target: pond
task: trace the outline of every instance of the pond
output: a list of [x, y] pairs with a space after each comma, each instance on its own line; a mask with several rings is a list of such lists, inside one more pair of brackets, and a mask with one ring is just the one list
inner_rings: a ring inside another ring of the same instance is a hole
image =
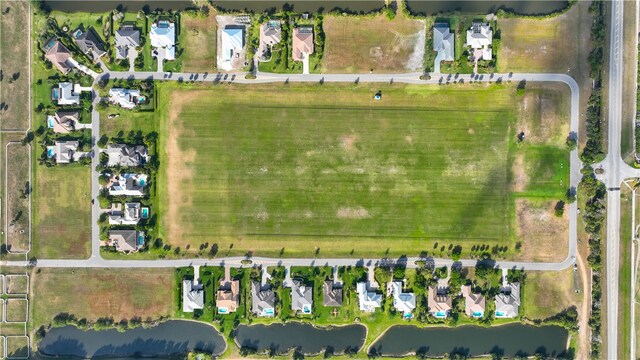
[[371, 345], [370, 352], [385, 356], [401, 356], [416, 352], [428, 356], [438, 356], [455, 353], [467, 356], [478, 356], [493, 353], [497, 353], [507, 357], [524, 356], [530, 356], [537, 353], [553, 357], [563, 354], [567, 351], [568, 333], [565, 329], [555, 326], [548, 326], [538, 327], [520, 324], [509, 324], [487, 328], [469, 325], [452, 328], [438, 327], [418, 328], [414, 326], [393, 326], [380, 338]]
[[317, 328], [309, 324], [294, 322], [285, 324], [255, 325], [250, 326], [240, 325], [235, 332], [235, 339], [239, 346], [253, 349], [259, 352], [273, 351], [278, 354], [286, 353], [291, 349], [297, 349], [304, 354], [316, 354], [324, 351], [328, 348], [333, 353], [355, 352], [359, 350], [365, 342], [366, 328], [361, 325], [352, 325], [327, 328]]
[[86, 331], [70, 326], [55, 328], [47, 332], [45, 336], [38, 345], [39, 351], [42, 355], [89, 358], [98, 357], [153, 357], [177, 355], [182, 355], [194, 350], [213, 353], [217, 355], [222, 353], [226, 348], [226, 343], [224, 339], [216, 329], [206, 324], [191, 321], [171, 320], [150, 328], [138, 328], [120, 332], [114, 329], [97, 331], [93, 330]]
[[[569, 5], [567, 0], [532, 1], [520, 0], [497, 1], [493, 0], [467, 0], [441, 1], [407, 0], [408, 7], [413, 14], [426, 14], [431, 15], [456, 11], [468, 14], [484, 14], [496, 11], [501, 8], [511, 10], [519, 14], [531, 15], [548, 14], [562, 9]], [[384, 1], [380, 0], [330, 0], [324, 1], [312, 0], [308, 1], [302, 0], [283, 1], [279, 0], [272, 1], [250, 0], [228, 0], [224, 1], [215, 1], [216, 6], [226, 10], [262, 12], [274, 9], [279, 10], [286, 6], [298, 12], [315, 12], [322, 11], [326, 12], [337, 9], [355, 13], [366, 13], [374, 11], [384, 6]], [[193, 3], [189, 1], [148, 1], [142, 0], [124, 1], [104, 1], [98, 0], [76, 1], [68, 1], [46, 0], [45, 4], [49, 9], [67, 12], [81, 11], [92, 12], [105, 12], [116, 8], [136, 12], [146, 7], [149, 10], [182, 10], [193, 7]]]

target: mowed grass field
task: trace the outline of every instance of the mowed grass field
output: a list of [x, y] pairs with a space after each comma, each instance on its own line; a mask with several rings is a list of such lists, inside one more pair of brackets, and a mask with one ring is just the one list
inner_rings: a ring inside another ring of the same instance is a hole
[[390, 21], [383, 15], [369, 17], [337, 16], [331, 15], [324, 18], [323, 27], [326, 36], [324, 53], [322, 61], [323, 72], [334, 72], [347, 73], [368, 72], [372, 69], [376, 72], [400, 72], [421, 69], [424, 55], [424, 45], [427, 28], [425, 21], [408, 18], [404, 15], [400, 14]]
[[213, 71], [216, 67], [216, 36], [217, 30], [216, 11], [211, 7], [208, 16], [194, 15], [184, 13], [181, 18], [181, 37], [185, 41], [181, 44], [184, 48], [183, 63], [183, 71], [200, 72]]
[[85, 268], [81, 269], [43, 269], [34, 275], [31, 298], [32, 304], [33, 328], [49, 324], [58, 313], [74, 314], [78, 319], [86, 318], [90, 322], [102, 317], [111, 317], [116, 321], [138, 317], [144, 321], [149, 317], [153, 319], [170, 315], [175, 307], [172, 301], [172, 289], [174, 282], [174, 269], [94, 269]]
[[0, 111], [0, 130], [22, 130], [26, 131], [29, 127], [29, 101], [25, 101], [29, 96], [29, 63], [29, 32], [25, 30], [29, 22], [30, 1], [7, 1], [2, 3], [0, 14], [0, 64], [2, 64], [2, 79], [0, 83], [0, 101], [5, 107], [4, 111]]
[[30, 196], [28, 191], [31, 187], [29, 166], [30, 166], [30, 145], [23, 146], [20, 142], [11, 142], [5, 146], [7, 167], [6, 180], [6, 189], [7, 233], [5, 234], [7, 249], [12, 252], [21, 253], [27, 253], [30, 249]]
[[33, 248], [35, 255], [40, 258], [88, 258], [90, 253], [91, 237], [91, 223], [90, 168], [76, 164], [65, 166], [58, 166], [50, 168], [38, 165], [34, 166], [33, 207]]
[[[160, 92], [161, 112], [167, 117], [160, 122], [161, 157], [160, 188], [160, 236], [171, 245], [194, 249], [202, 243], [217, 244], [224, 253], [296, 256], [371, 256], [415, 254], [444, 245], [462, 245], [467, 252], [473, 245], [510, 246], [513, 240], [514, 193], [561, 197], [565, 190], [555, 180], [566, 176], [559, 164], [568, 160], [568, 154], [554, 146], [515, 146], [515, 127], [520, 101], [512, 86], [475, 85], [460, 87], [387, 85], [299, 85], [295, 84], [175, 89], [175, 85], [164, 85]], [[533, 178], [514, 191], [512, 168], [514, 153], [521, 153]], [[382, 90], [382, 100], [376, 102], [372, 95]]]

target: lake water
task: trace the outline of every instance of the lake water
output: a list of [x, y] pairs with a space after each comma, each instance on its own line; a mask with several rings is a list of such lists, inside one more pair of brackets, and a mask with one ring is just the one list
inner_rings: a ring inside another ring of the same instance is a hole
[[[407, 0], [408, 8], [415, 14], [427, 14], [431, 15], [456, 11], [469, 14], [484, 14], [496, 11], [501, 8], [508, 9], [520, 14], [534, 15], [539, 14], [547, 14], [565, 8], [569, 2], [565, 0], [551, 0], [539, 1], [517, 0], [500, 1], [492, 0], [467, 0], [457, 1]], [[341, 0], [337, 1], [299, 0], [287, 1], [247, 0], [227, 0], [225, 1], [216, 1], [215, 4], [223, 9], [228, 10], [263, 12], [272, 9], [280, 10], [286, 5], [299, 12], [305, 12], [330, 11], [334, 9], [341, 9], [349, 12], [360, 13], [370, 12], [381, 8], [385, 2], [378, 0], [355, 0], [349, 1]], [[161, 9], [166, 10], [181, 10], [193, 7], [193, 3], [189, 1], [180, 1], [172, 0], [151, 2], [146, 0], [112, 1], [91, 0], [71, 1], [64, 1], [48, 0], [44, 2], [50, 9], [68, 12], [78, 11], [97, 12], [104, 12], [109, 11], [119, 6], [130, 11], [137, 12], [147, 6], [149, 10]]]
[[194, 350], [220, 354], [225, 350], [226, 344], [224, 339], [216, 329], [206, 324], [188, 321], [172, 320], [151, 328], [138, 328], [126, 331], [121, 333], [114, 329], [99, 331], [90, 330], [86, 331], [70, 326], [52, 329], [48, 332], [38, 345], [39, 352], [45, 355], [56, 356], [89, 358], [96, 357], [142, 357], [165, 357], [173, 355], [182, 355]]
[[236, 331], [236, 341], [240, 346], [254, 349], [260, 352], [269, 351], [273, 348], [276, 353], [285, 353], [291, 349], [298, 348], [303, 354], [316, 354], [324, 351], [328, 346], [335, 353], [342, 353], [346, 351], [357, 351], [363, 346], [366, 334], [366, 327], [359, 325], [353, 325], [321, 329], [308, 324], [293, 322], [285, 324], [257, 325], [248, 326], [240, 325]]
[[492, 353], [499, 353], [507, 357], [522, 356], [529, 356], [539, 353], [552, 357], [565, 353], [567, 346], [568, 333], [565, 329], [555, 326], [536, 327], [522, 324], [510, 324], [487, 328], [476, 326], [462, 326], [454, 328], [439, 327], [419, 328], [412, 326], [395, 326], [390, 329], [371, 346], [371, 350], [384, 356], [401, 356], [410, 353], [420, 352], [428, 356], [441, 356], [446, 353], [457, 353], [469, 356], [477, 356]]

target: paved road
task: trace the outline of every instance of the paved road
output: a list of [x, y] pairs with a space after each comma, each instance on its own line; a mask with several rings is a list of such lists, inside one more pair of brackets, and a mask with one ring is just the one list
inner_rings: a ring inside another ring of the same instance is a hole
[[[521, 81], [532, 82], [560, 82], [567, 85], [571, 92], [571, 111], [570, 130], [577, 137], [579, 126], [579, 89], [574, 79], [564, 74], [540, 74], [534, 73], [526, 74], [464, 75], [434, 75], [428, 80], [420, 80], [421, 73], [389, 74], [274, 74], [258, 73], [256, 79], [245, 79], [245, 73], [234, 75], [199, 73], [175, 73], [171, 75], [155, 72], [107, 72], [96, 78], [120, 79], [125, 78], [176, 81], [231, 82], [249, 84], [283, 82], [362, 82], [428, 84], [480, 81], [485, 82], [508, 81], [517, 82]], [[99, 215], [99, 206], [97, 200], [92, 208], [92, 256], [86, 260], [38, 260], [37, 265], [42, 267], [175, 267], [193, 265], [223, 265], [242, 266], [243, 257], [234, 257], [214, 259], [194, 259], [120, 260], [103, 260], [99, 251], [99, 229], [97, 222]], [[569, 205], [569, 249], [566, 259], [561, 262], [548, 263], [513, 261], [496, 261], [495, 266], [508, 269], [513, 268], [533, 270], [563, 270], [575, 263], [577, 244], [577, 203]], [[252, 257], [253, 264], [267, 266], [271, 265], [300, 266], [321, 265], [338, 266], [364, 264], [377, 264], [387, 261], [382, 259], [284, 259]], [[576, 188], [580, 179], [581, 162], [575, 149], [570, 156], [570, 186]], [[96, 110], [92, 114], [93, 119], [92, 134], [95, 141], [99, 140], [99, 114]], [[92, 171], [92, 194], [94, 199], [98, 196], [98, 172]], [[454, 261], [447, 259], [428, 259], [437, 266], [452, 265]], [[459, 264], [466, 267], [476, 265], [478, 260], [461, 260]], [[419, 258], [400, 259], [412, 268]], [[26, 262], [6, 262], [6, 265], [17, 266], [26, 265]], [[94, 170], [100, 157], [96, 155], [93, 161]], [[95, 154], [99, 153], [97, 145], [94, 145]], [[98, 101], [97, 96], [94, 100], [94, 110]]]
[[612, 4], [610, 40], [610, 52], [608, 122], [608, 155], [601, 164], [605, 170], [604, 180], [609, 190], [607, 196], [607, 231], [606, 246], [607, 304], [606, 308], [607, 328], [607, 359], [615, 359], [618, 355], [618, 299], [619, 273], [620, 186], [623, 179], [636, 171], [630, 171], [630, 167], [625, 164], [621, 156], [621, 126], [622, 122], [621, 111], [622, 107], [623, 37], [623, 13], [624, 9], [622, 0], [614, 0]]
[[101, 212], [98, 197], [100, 191], [99, 178], [100, 173], [96, 169], [99, 164], [100, 158], [100, 150], [97, 143], [100, 138], [100, 117], [97, 109], [100, 98], [94, 89], [93, 96], [93, 101], [92, 122], [91, 126], [92, 132], [92, 139], [93, 143], [92, 150], [94, 155], [92, 159], [91, 186], [92, 199], [94, 199], [92, 206], [92, 223], [91, 227], [92, 233], [92, 244], [91, 259], [96, 259], [100, 258], [100, 245], [99, 241], [100, 229], [98, 224], [98, 220]]

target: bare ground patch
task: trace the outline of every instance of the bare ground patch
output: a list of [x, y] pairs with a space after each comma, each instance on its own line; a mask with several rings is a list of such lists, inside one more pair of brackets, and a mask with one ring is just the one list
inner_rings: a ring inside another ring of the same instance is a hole
[[26, 252], [30, 250], [30, 208], [31, 188], [30, 173], [29, 169], [30, 165], [30, 145], [23, 146], [19, 143], [9, 143], [6, 148], [7, 173], [6, 174], [6, 186], [7, 230], [6, 237], [8, 250], [12, 252]]
[[516, 211], [516, 233], [517, 239], [521, 244], [521, 252], [518, 257], [523, 260], [536, 261], [560, 261], [565, 259], [568, 251], [568, 214], [558, 218], [554, 213], [555, 201], [538, 201], [526, 199], [516, 199], [515, 203]]
[[529, 183], [529, 175], [526, 169], [524, 162], [524, 155], [521, 153], [516, 155], [512, 168], [513, 175], [512, 184], [512, 191], [516, 192], [520, 192], [524, 191]]
[[17, 299], [11, 298], [6, 300], [5, 306], [6, 316], [5, 321], [10, 322], [26, 322], [28, 318], [28, 301], [25, 299]]
[[336, 216], [341, 219], [364, 219], [369, 217], [370, 215], [368, 210], [361, 206], [357, 207], [342, 207], [337, 210]]
[[518, 109], [519, 113], [516, 131], [524, 131], [527, 143], [563, 146], [570, 131], [570, 118], [569, 89], [563, 84], [546, 83], [544, 84], [527, 84], [525, 93], [521, 98]]
[[29, 80], [29, 33], [26, 29], [30, 15], [29, 11], [30, 1], [3, 1], [0, 13], [0, 63], [2, 67], [2, 78], [0, 82], [0, 129], [5, 130], [27, 130], [29, 126], [29, 89], [30, 85]]
[[216, 32], [217, 28], [216, 13], [214, 9], [210, 7], [208, 16], [204, 17], [199, 15], [192, 16], [186, 15], [182, 17], [182, 23], [185, 41], [183, 45], [185, 50], [183, 61], [183, 66], [185, 71], [199, 72], [206, 71], [210, 71], [216, 69]]
[[91, 321], [103, 317], [111, 317], [117, 321], [134, 317], [140, 317], [144, 320], [148, 317], [154, 319], [171, 314], [174, 308], [172, 292], [174, 276], [173, 269], [120, 269], [42, 269], [39, 273], [34, 274], [33, 283], [32, 305], [34, 309], [34, 327], [49, 324], [58, 313], [67, 313], [75, 315], [78, 319], [85, 318]]
[[6, 294], [27, 294], [28, 290], [28, 276], [23, 274], [21, 275], [12, 275], [14, 274], [5, 276], [6, 286]]
[[396, 16], [391, 22], [383, 15], [372, 17], [328, 16], [324, 19], [323, 28], [326, 35], [325, 50], [323, 58], [323, 71], [348, 72], [365, 72], [372, 69], [376, 72], [388, 72], [421, 69], [424, 55], [424, 47], [426, 32], [426, 25], [424, 20], [409, 19], [401, 15]]
[[187, 151], [183, 151], [179, 144], [180, 135], [185, 131], [178, 118], [184, 106], [194, 101], [198, 96], [196, 91], [174, 91], [172, 97], [172, 105], [169, 110], [168, 121], [169, 127], [173, 130], [168, 132], [167, 145], [167, 172], [172, 175], [167, 176], [168, 202], [168, 206], [164, 220], [167, 231], [168, 240], [172, 243], [176, 244], [180, 244], [181, 234], [186, 231], [184, 222], [180, 221], [180, 208], [191, 205], [192, 199], [188, 192], [183, 191], [183, 186], [193, 177], [193, 170], [191, 165], [195, 158], [197, 152], [193, 149]]

